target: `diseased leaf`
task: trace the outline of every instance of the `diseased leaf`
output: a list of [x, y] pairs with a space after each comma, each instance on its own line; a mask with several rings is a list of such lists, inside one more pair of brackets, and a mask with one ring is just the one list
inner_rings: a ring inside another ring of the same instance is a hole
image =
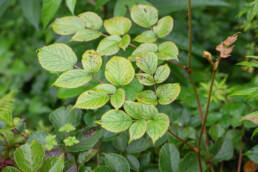
[[43, 0], [43, 6], [41, 10], [41, 20], [43, 24], [43, 28], [46, 28], [48, 24], [55, 15], [62, 1], [63, 0]]
[[118, 110], [110, 110], [103, 115], [101, 119], [98, 123], [105, 129], [111, 132], [117, 133], [122, 132], [126, 130], [131, 126], [132, 122], [132, 120], [129, 115], [127, 115], [124, 111]]
[[130, 167], [128, 161], [122, 156], [118, 154], [112, 153], [108, 153], [110, 154], [105, 154], [105, 165], [109, 167], [115, 172], [130, 172]]
[[156, 44], [152, 43], [144, 43], [140, 45], [133, 51], [133, 52], [131, 56], [128, 58], [132, 61], [135, 61], [137, 56], [141, 56], [147, 53], [148, 52], [156, 52], [158, 50], [158, 46]]
[[109, 97], [107, 93], [94, 91], [92, 89], [81, 94], [78, 98], [74, 107], [80, 109], [97, 109], [103, 106], [109, 101]]
[[114, 35], [113, 36], [109, 36], [101, 40], [97, 48], [97, 51], [99, 54], [108, 56], [113, 55], [117, 53], [118, 53], [119, 49], [119, 43], [121, 40], [122, 39], [118, 36]]
[[122, 16], [118, 17], [114, 17], [110, 19], [105, 20], [104, 23], [105, 30], [110, 34], [113, 35], [123, 35], [129, 31], [131, 27], [132, 23], [131, 22], [128, 18], [124, 17], [120, 17]]
[[75, 33], [79, 31], [84, 29], [85, 25], [83, 22], [83, 20], [76, 16], [65, 16], [67, 17], [57, 18], [51, 26], [54, 31], [55, 32], [60, 35], [70, 35]]
[[99, 17], [96, 13], [92, 12], [85, 12], [80, 14], [79, 13], [79, 18], [81, 18], [86, 27], [86, 28], [94, 30], [98, 30], [101, 29], [102, 25], [103, 25], [103, 21], [102, 21], [101, 17]]
[[151, 6], [145, 5], [134, 5], [131, 10], [130, 12], [132, 20], [137, 24], [143, 27], [145, 27], [147, 28], [152, 26], [157, 23], [158, 17], [158, 13], [157, 9]]
[[68, 70], [73, 69], [73, 65], [76, 64], [77, 60], [76, 54], [73, 51], [70, 47], [65, 44], [61, 43], [56, 43], [51, 45], [40, 48], [38, 52], [38, 57], [40, 65], [45, 69], [52, 72], [62, 72]]
[[66, 5], [72, 14], [74, 14], [74, 11], [77, 0], [66, 0], [65, 3], [66, 1]]
[[137, 57], [136, 60], [136, 65], [143, 71], [147, 73], [152, 75], [153, 74], [154, 74], [157, 68], [158, 60], [158, 58], [155, 53], [149, 52], [151, 53], [146, 53], [146, 54], [140, 57]]
[[99, 71], [102, 65], [102, 59], [101, 55], [100, 55], [94, 50], [87, 50], [83, 53], [82, 58], [82, 64], [84, 69], [90, 73], [95, 73]]
[[175, 45], [176, 44], [170, 41], [165, 41], [167, 42], [164, 42], [160, 44], [158, 50], [159, 48], [159, 60], [178, 60], [178, 54], [179, 52], [177, 46]]
[[158, 67], [154, 76], [154, 79], [156, 83], [161, 83], [165, 81], [169, 76], [170, 74], [170, 69], [168, 65], [166, 64]]
[[147, 126], [147, 122], [144, 120], [139, 120], [135, 122], [131, 125], [131, 126], [129, 130], [129, 132], [130, 138], [129, 143], [134, 140], [136, 140], [142, 137], [145, 133]]
[[151, 43], [156, 41], [157, 40], [156, 36], [154, 32], [150, 30], [146, 31], [142, 32], [142, 33], [134, 38], [134, 41], [142, 43]]
[[123, 36], [121, 41], [119, 43], [119, 47], [123, 49], [125, 52], [126, 49], [129, 45], [131, 41], [131, 39], [130, 35], [127, 34]]
[[101, 32], [89, 29], [83, 29], [81, 30], [80, 30], [77, 32], [75, 34], [71, 39], [70, 41], [86, 42], [89, 41], [94, 40], [100, 37], [102, 34]]
[[241, 120], [248, 120], [252, 122], [257, 125], [258, 125], [258, 111], [254, 111], [256, 112], [253, 112], [243, 117]]
[[116, 109], [118, 109], [124, 104], [125, 98], [125, 93], [124, 89], [120, 88], [115, 92], [116, 93], [112, 95], [110, 101], [111, 105]]
[[134, 69], [130, 61], [124, 57], [114, 56], [107, 62], [105, 70], [105, 76], [108, 81], [114, 85], [119, 86], [127, 85], [133, 80], [135, 73]]
[[140, 83], [146, 86], [151, 86], [155, 84], [155, 82], [153, 76], [149, 74], [143, 73], [138, 73], [140, 74], [136, 74], [136, 77]]
[[216, 50], [220, 52], [220, 57], [223, 58], [229, 58], [227, 57], [231, 56], [231, 52], [232, 52], [234, 47], [233, 45], [236, 41], [238, 38], [239, 33], [237, 33], [233, 35], [228, 37], [228, 38], [216, 47]]
[[161, 172], [177, 172], [179, 167], [180, 158], [180, 154], [178, 150], [175, 145], [170, 143], [166, 143], [161, 149], [160, 151], [159, 158], [159, 168]]
[[180, 85], [177, 83], [172, 84], [168, 83], [170, 84], [164, 84], [160, 86], [157, 89], [157, 93], [156, 91], [158, 99], [158, 100], [160, 104], [164, 105], [172, 103], [177, 98], [180, 93], [181, 89]]
[[84, 85], [90, 81], [92, 77], [91, 76], [88, 71], [79, 69], [74, 69], [69, 71], [68, 71], [60, 75], [57, 79], [53, 85], [58, 86], [56, 87], [69, 88], [77, 88]]
[[154, 91], [150, 90], [145, 90], [141, 92], [136, 95], [136, 98], [138, 102], [141, 102], [147, 104], [152, 104], [156, 105], [157, 103], [157, 97]]
[[149, 135], [153, 142], [153, 144], [161, 137], [165, 134], [169, 126], [169, 119], [167, 115], [163, 113], [158, 113], [160, 114], [156, 114], [153, 118], [155, 119], [148, 120], [147, 125], [147, 129], [146, 131], [148, 135]]
[[156, 24], [153, 28], [154, 33], [157, 34], [158, 37], [161, 38], [166, 36], [172, 31], [174, 23], [173, 18], [170, 16], [166, 16], [162, 18], [158, 21], [157, 26]]
[[100, 84], [98, 85], [93, 89], [99, 92], [103, 92], [107, 94], [114, 94], [116, 91], [116, 87], [110, 84]]

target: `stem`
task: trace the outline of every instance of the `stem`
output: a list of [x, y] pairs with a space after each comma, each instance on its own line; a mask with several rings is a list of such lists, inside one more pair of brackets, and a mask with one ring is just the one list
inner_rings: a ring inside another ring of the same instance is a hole
[[183, 143], [195, 152], [199, 152], [199, 149], [196, 147], [190, 145], [185, 141], [174, 133], [169, 129], [168, 128], [168, 132], [172, 135]]
[[188, 65], [187, 65], [190, 69], [191, 67], [191, 63], [192, 47], [192, 13], [191, 4], [191, 0], [188, 0]]
[[[237, 172], [240, 172], [241, 171], [242, 157], [242, 142], [243, 136], [241, 136], [240, 141], [240, 148], [239, 152], [238, 165]], [[244, 129], [244, 127], [242, 127], [242, 132]]]
[[97, 78], [92, 74], [91, 77], [92, 75], [92, 79], [93, 78], [98, 81], [98, 82], [102, 84], [103, 82]]
[[185, 70], [187, 70], [187, 66], [182, 65], [178, 63], [174, 62], [170, 60], [168, 60], [166, 61], [177, 66]]

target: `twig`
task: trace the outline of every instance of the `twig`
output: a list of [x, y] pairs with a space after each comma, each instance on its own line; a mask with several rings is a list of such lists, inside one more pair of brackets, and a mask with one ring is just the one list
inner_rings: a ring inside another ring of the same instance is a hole
[[191, 63], [192, 47], [192, 13], [191, 4], [191, 0], [188, 0], [188, 65], [187, 65], [190, 69], [191, 67]]
[[199, 152], [199, 149], [196, 147], [190, 145], [185, 141], [174, 133], [169, 129], [168, 128], [168, 132], [172, 135], [183, 143], [195, 152]]
[[[243, 136], [241, 136], [240, 141], [240, 146], [239, 150], [240, 148], [239, 152], [238, 165], [237, 172], [240, 172], [241, 171], [242, 157], [242, 146]], [[242, 132], [244, 129], [244, 127], [242, 127]]]
[[92, 75], [92, 79], [93, 78], [99, 82], [99, 83], [103, 84], [103, 82], [97, 78], [92, 74], [91, 77]]
[[185, 70], [187, 70], [187, 66], [182, 65], [178, 63], [174, 62], [170, 60], [168, 60], [166, 61], [177, 66]]

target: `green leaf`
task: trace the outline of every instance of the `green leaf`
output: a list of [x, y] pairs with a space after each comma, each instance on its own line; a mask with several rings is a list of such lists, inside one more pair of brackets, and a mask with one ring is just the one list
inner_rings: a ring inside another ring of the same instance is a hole
[[159, 48], [159, 60], [170, 60], [175, 59], [173, 60], [178, 60], [178, 54], [179, 52], [177, 46], [175, 45], [176, 44], [170, 41], [165, 41], [167, 42], [164, 42], [160, 44], [158, 50]]
[[72, 14], [74, 14], [74, 11], [76, 3], [77, 0], [66, 0], [65, 3], [66, 1], [66, 5]]
[[119, 36], [115, 35], [111, 36], [109, 36], [101, 40], [97, 48], [97, 51], [99, 54], [108, 56], [113, 55], [119, 52], [119, 43], [121, 40], [121, 38]]
[[[200, 167], [199, 166], [197, 154], [193, 152], [189, 152], [189, 154], [188, 152], [180, 162], [179, 169], [184, 172], [195, 172], [200, 171]], [[203, 171], [206, 171], [206, 165], [204, 161], [201, 161], [202, 165]]]
[[55, 32], [60, 35], [70, 35], [75, 33], [83, 29], [84, 29], [85, 25], [82, 19], [76, 16], [65, 16], [67, 17], [57, 18], [51, 26], [54, 31]]
[[110, 84], [101, 84], [97, 85], [94, 89], [95, 90], [98, 92], [103, 92], [107, 94], [114, 94], [116, 91], [116, 87]]
[[151, 6], [143, 5], [134, 5], [132, 8], [130, 13], [131, 15], [132, 20], [137, 24], [143, 27], [144, 27], [148, 28], [157, 23], [158, 17], [158, 13], [157, 9]]
[[168, 65], [166, 64], [164, 65], [162, 65], [158, 67], [154, 76], [154, 79], [156, 83], [161, 83], [163, 82], [169, 77], [170, 73], [170, 69]]
[[130, 35], [127, 34], [123, 36], [121, 41], [119, 43], [119, 47], [123, 49], [125, 52], [126, 49], [129, 45], [131, 41], [131, 39]]
[[129, 132], [130, 138], [129, 143], [134, 140], [136, 140], [140, 138], [145, 134], [147, 126], [147, 122], [144, 120], [139, 120], [135, 122], [131, 125], [131, 126], [129, 130]]
[[257, 68], [258, 67], [258, 63], [256, 62], [242, 61], [244, 62], [237, 63], [237, 65], [240, 65], [250, 67], [256, 67]]
[[86, 42], [89, 41], [94, 40], [100, 37], [102, 34], [101, 32], [89, 29], [83, 29], [81, 30], [80, 30], [77, 32], [75, 34], [71, 39], [70, 41]]
[[72, 110], [71, 106], [67, 106], [69, 107], [61, 107], [50, 113], [49, 118], [50, 122], [53, 124], [56, 129], [58, 129], [67, 124], [71, 124], [76, 127], [80, 124], [81, 119], [81, 115], [82, 115], [80, 110]]
[[156, 41], [157, 39], [155, 33], [151, 30], [147, 30], [149, 31], [145, 31], [143, 32], [139, 35], [134, 38], [134, 41], [142, 43], [151, 43]]
[[60, 128], [59, 129], [58, 131], [60, 132], [64, 132], [68, 133], [75, 130], [76, 129], [72, 124], [68, 123], [66, 124]]
[[131, 100], [131, 101], [135, 100], [135, 97], [137, 94], [138, 93], [142, 90], [143, 90], [143, 85], [142, 85], [137, 81], [139, 80], [133, 79], [131, 83], [123, 87], [126, 93], [126, 98], [127, 100]]
[[147, 73], [152, 75], [153, 74], [154, 74], [157, 68], [158, 60], [158, 58], [155, 53], [151, 52], [148, 53], [147, 52], [144, 56], [138, 57], [136, 59], [136, 65], [143, 71]]
[[49, 23], [51, 20], [55, 15], [62, 1], [63, 0], [43, 0], [43, 6], [41, 10], [41, 20], [43, 24], [43, 28], [46, 28]]
[[179, 84], [180, 83], [173, 83], [175, 84], [167, 83], [169, 84], [164, 84], [160, 86], [157, 89], [157, 93], [156, 91], [158, 99], [158, 100], [160, 104], [164, 105], [172, 103], [178, 96], [180, 94], [181, 88]]
[[91, 160], [98, 152], [98, 150], [96, 149], [89, 149], [91, 150], [80, 153], [78, 157], [77, 162], [82, 165]]
[[121, 16], [119, 17], [114, 17], [110, 19], [105, 20], [104, 23], [105, 30], [110, 34], [113, 35], [123, 35], [129, 31], [132, 25], [131, 21], [127, 18], [125, 17], [121, 17]]
[[40, 15], [41, 1], [39, 0], [21, 0], [19, 1], [24, 15], [29, 22], [38, 30], [39, 29]]
[[42, 166], [39, 171], [40, 172], [62, 172], [64, 168], [64, 161], [63, 156], [58, 157], [60, 158], [53, 157], [47, 158], [44, 162]]
[[252, 88], [248, 88], [237, 90], [230, 94], [230, 96], [243, 96], [241, 95], [245, 96], [243, 95], [250, 96], [254, 97], [253, 96], [255, 97], [258, 93], [258, 87], [250, 87]]
[[222, 137], [225, 132], [225, 129], [219, 124], [217, 124], [215, 125], [211, 127], [210, 126], [209, 133], [210, 135], [215, 142], [218, 138]]
[[128, 113], [132, 118], [137, 119], [151, 119], [158, 114], [158, 111], [155, 106], [151, 105], [149, 105], [137, 102], [127, 101], [126, 101], [123, 107], [127, 114]]
[[110, 102], [115, 109], [119, 109], [124, 103], [125, 99], [125, 93], [124, 89], [120, 88], [118, 89], [117, 89], [116, 93], [111, 96]]
[[166, 36], [172, 31], [174, 24], [173, 18], [170, 16], [166, 16], [162, 18], [158, 21], [157, 26], [156, 24], [153, 28], [154, 33], [157, 34], [158, 37], [161, 38]]
[[83, 53], [82, 58], [82, 64], [84, 69], [90, 73], [97, 73], [100, 69], [102, 65], [102, 59], [101, 55], [100, 55], [94, 50], [87, 50]]
[[0, 103], [0, 121], [4, 122], [6, 126], [5, 127], [5, 128], [10, 127], [10, 128], [14, 127], [13, 125], [13, 121], [12, 114], [14, 107], [14, 99], [15, 91], [12, 91], [6, 95], [2, 97], [1, 96]]
[[115, 172], [109, 167], [103, 166], [99, 166], [93, 171], [96, 172]]
[[130, 172], [130, 167], [128, 161], [122, 156], [118, 154], [112, 153], [108, 153], [110, 154], [105, 154], [105, 165], [109, 167], [115, 172]]
[[78, 98], [75, 105], [74, 106], [75, 108], [84, 109], [97, 109], [103, 106], [109, 101], [109, 97], [107, 93], [101, 92], [90, 90], [81, 94]]
[[41, 144], [37, 142], [34, 141], [30, 143], [27, 143], [16, 149], [16, 150], [14, 153], [14, 158], [16, 163], [19, 168], [20, 169], [25, 172], [34, 172], [38, 170], [41, 165], [42, 162], [44, 157], [44, 150]]
[[178, 170], [180, 159], [180, 154], [178, 150], [175, 145], [170, 143], [165, 143], [167, 144], [163, 145], [160, 151], [159, 158], [159, 170], [162, 172], [177, 172]]
[[217, 141], [216, 144], [220, 146], [219, 147], [218, 151], [214, 157], [213, 156], [213, 160], [219, 162], [228, 160], [232, 159], [234, 150], [233, 151], [233, 147], [232, 140], [230, 138], [226, 138], [226, 137], [221, 141], [223, 142]]
[[248, 120], [252, 122], [257, 125], [258, 125], [258, 111], [254, 111], [256, 112], [253, 112], [243, 117], [241, 120]]
[[78, 141], [75, 136], [69, 136], [67, 137], [63, 140], [65, 144], [65, 146], [72, 146], [79, 143], [79, 139]]
[[73, 65], [75, 65], [77, 61], [77, 57], [76, 55], [70, 47], [65, 44], [61, 43], [56, 43], [51, 45], [40, 48], [38, 52], [38, 57], [40, 65], [45, 69], [52, 72], [62, 72], [68, 70], [73, 69]]
[[145, 151], [152, 146], [152, 143], [150, 138], [146, 135], [147, 136], [144, 136], [141, 138], [131, 142], [128, 146], [127, 148], [127, 152], [132, 154], [136, 154], [141, 153]]
[[129, 154], [126, 156], [131, 168], [132, 169], [136, 171], [139, 171], [140, 165], [140, 163], [136, 157], [132, 155]]
[[118, 86], [127, 85], [133, 80], [135, 73], [134, 69], [130, 61], [124, 57], [114, 56], [107, 62], [105, 70], [105, 76], [108, 81], [114, 85]]
[[146, 43], [142, 44], [135, 49], [132, 54], [129, 58], [131, 61], [135, 61], [136, 59], [136, 57], [144, 55], [149, 52], [156, 52], [158, 50], [158, 46], [156, 44], [152, 43]]
[[2, 172], [20, 172], [17, 168], [10, 166], [6, 166], [3, 170], [2, 168]]
[[102, 136], [103, 134], [103, 130], [101, 130], [103, 129], [99, 130], [93, 133], [93, 136], [91, 132], [90, 134], [92, 135], [88, 136], [84, 134], [79, 140], [79, 143], [75, 145], [67, 147], [66, 148], [67, 151], [70, 152], [78, 152], [87, 151], [89, 150], [96, 145], [99, 140]]
[[101, 28], [103, 24], [103, 22], [100, 16], [99, 17], [96, 13], [92, 12], [85, 12], [80, 14], [79, 15], [79, 16], [82, 20], [84, 23], [86, 27], [86, 28], [94, 30], [98, 30], [101, 29]]
[[44, 142], [45, 142], [44, 144], [44, 148], [47, 150], [52, 150], [54, 146], [58, 145], [57, 144], [56, 137], [56, 135], [50, 135], [50, 134], [44, 138]]
[[250, 149], [250, 150], [245, 153], [246, 156], [252, 161], [256, 163], [258, 163], [258, 145], [255, 145], [255, 146]]
[[132, 122], [132, 120], [129, 115], [128, 115], [124, 112], [120, 110], [110, 110], [103, 115], [101, 119], [98, 123], [105, 129], [111, 132], [118, 133], [127, 130], [130, 126]]
[[57, 79], [53, 85], [58, 87], [67, 88], [76, 88], [82, 86], [90, 81], [92, 77], [91, 76], [88, 71], [80, 69], [75, 69], [68, 71], [60, 75]]
[[154, 91], [150, 90], [145, 90], [141, 92], [136, 95], [136, 98], [138, 102], [141, 102], [147, 104], [152, 104], [156, 105], [157, 103], [157, 97]]
[[153, 142], [153, 144], [161, 137], [165, 134], [169, 126], [169, 119], [167, 115], [163, 113], [158, 113], [160, 114], [155, 115], [153, 120], [148, 120], [147, 125], [147, 129], [146, 131], [148, 135], [149, 135]]

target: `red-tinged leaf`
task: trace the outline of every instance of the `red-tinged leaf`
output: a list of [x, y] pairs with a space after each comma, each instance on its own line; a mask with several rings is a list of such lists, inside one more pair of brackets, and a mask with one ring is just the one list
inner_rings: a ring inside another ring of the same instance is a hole
[[231, 52], [232, 52], [234, 47], [233, 45], [237, 39], [239, 34], [240, 33], [237, 33], [233, 35], [228, 37], [228, 38], [216, 47], [216, 50], [220, 52], [220, 57], [223, 58], [229, 58], [227, 57], [231, 56]]

